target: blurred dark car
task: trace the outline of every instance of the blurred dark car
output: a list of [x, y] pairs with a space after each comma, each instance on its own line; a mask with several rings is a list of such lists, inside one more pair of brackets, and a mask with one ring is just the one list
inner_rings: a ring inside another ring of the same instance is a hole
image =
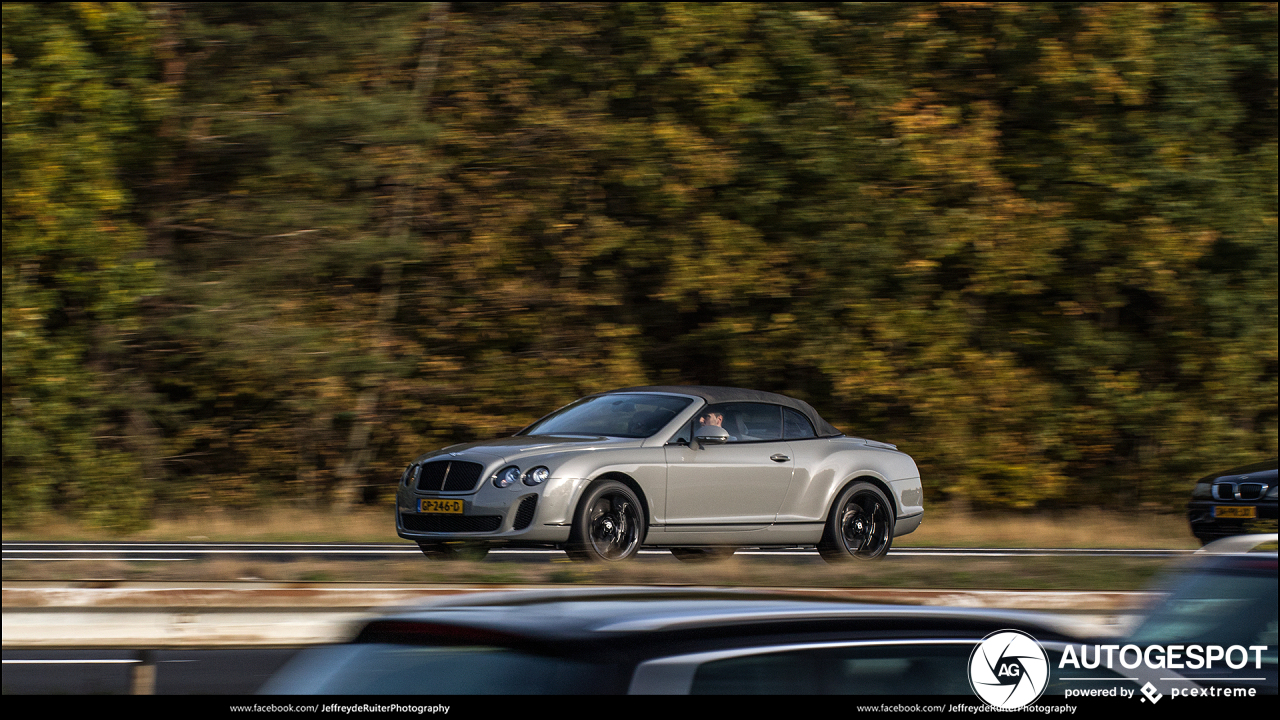
[[968, 676], [971, 653], [985, 637], [999, 630], [1021, 630], [1040, 640], [1053, 670], [1044, 694], [1063, 695], [1064, 689], [1134, 683], [1134, 690], [1149, 679], [1099, 670], [1056, 670], [1063, 647], [1075, 637], [1074, 626], [1056, 616], [1022, 612], [930, 607], [865, 605], [728, 591], [675, 592], [665, 589], [593, 589], [470, 594], [368, 621], [353, 642], [303, 651], [260, 690], [264, 694], [817, 694], [973, 696]]
[[1277, 694], [1277, 632], [1278, 614], [1277, 535], [1269, 534], [1224, 539], [1206, 546], [1189, 562], [1172, 571], [1161, 583], [1165, 596], [1145, 617], [1123, 643], [1140, 646], [1202, 646], [1239, 647], [1267, 646], [1260, 654], [1261, 668], [1250, 662], [1236, 671], [1219, 665], [1208, 669], [1180, 669], [1180, 675], [1202, 686], [1255, 687], [1259, 694]]
[[1188, 505], [1188, 516], [1192, 532], [1204, 544], [1229, 536], [1252, 533], [1277, 533], [1277, 495], [1280, 484], [1277, 480], [1277, 458], [1266, 461], [1235, 468], [1200, 479], [1193, 490], [1191, 500]]

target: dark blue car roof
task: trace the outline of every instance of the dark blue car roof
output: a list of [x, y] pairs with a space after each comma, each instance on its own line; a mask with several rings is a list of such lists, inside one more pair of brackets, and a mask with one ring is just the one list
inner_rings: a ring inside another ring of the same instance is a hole
[[1070, 626], [1050, 616], [1026, 612], [962, 608], [887, 605], [835, 602], [731, 590], [688, 591], [658, 588], [576, 589], [482, 593], [452, 598], [392, 612], [364, 627], [360, 641], [416, 641], [430, 642], [433, 638], [453, 636], [465, 640], [479, 640], [489, 633], [491, 642], [507, 639], [567, 641], [724, 631], [754, 633], [811, 629], [886, 632], [913, 629], [923, 631], [949, 630], [985, 633], [1003, 627], [1038, 628], [1054, 636], [1071, 635]]

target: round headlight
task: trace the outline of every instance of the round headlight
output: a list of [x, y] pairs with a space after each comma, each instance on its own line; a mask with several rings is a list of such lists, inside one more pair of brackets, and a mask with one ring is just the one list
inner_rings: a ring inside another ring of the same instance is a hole
[[508, 466], [499, 471], [494, 477], [492, 483], [499, 488], [505, 488], [516, 482], [520, 479], [521, 475], [519, 468], [515, 466]]
[[550, 472], [548, 468], [544, 466], [539, 466], [529, 470], [523, 477], [524, 484], [532, 486], [538, 485], [546, 481], [550, 477]]

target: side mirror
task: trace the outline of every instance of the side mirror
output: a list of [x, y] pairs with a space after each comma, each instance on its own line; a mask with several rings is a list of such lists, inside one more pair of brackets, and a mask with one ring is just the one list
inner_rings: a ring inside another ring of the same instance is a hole
[[704, 445], [717, 445], [727, 443], [730, 436], [723, 427], [709, 425], [700, 427], [695, 432], [695, 440]]

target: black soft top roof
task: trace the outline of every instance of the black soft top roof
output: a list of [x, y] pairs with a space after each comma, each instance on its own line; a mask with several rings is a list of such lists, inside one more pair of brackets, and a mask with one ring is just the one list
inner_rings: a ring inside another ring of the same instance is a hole
[[753, 402], [779, 405], [797, 410], [807, 417], [813, 425], [818, 437], [831, 437], [843, 435], [840, 431], [823, 419], [813, 407], [804, 401], [774, 393], [747, 389], [715, 386], [640, 386], [619, 389], [597, 394], [602, 395], [636, 392], [667, 393], [689, 395], [702, 398], [709, 404], [715, 404], [733, 402]]

